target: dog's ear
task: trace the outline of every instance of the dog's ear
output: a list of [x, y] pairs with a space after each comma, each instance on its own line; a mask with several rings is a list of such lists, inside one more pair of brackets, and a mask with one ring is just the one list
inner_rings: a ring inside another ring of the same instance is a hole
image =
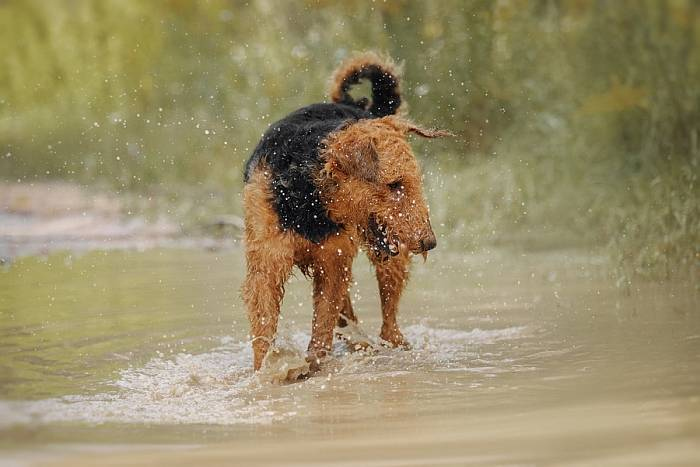
[[326, 174], [340, 173], [345, 176], [354, 177], [371, 182], [376, 182], [379, 177], [379, 158], [374, 135], [366, 129], [366, 125], [362, 126], [354, 122], [346, 122], [337, 129], [332, 137], [326, 141]]
[[426, 129], [412, 123], [408, 122], [408, 125], [406, 129], [407, 132], [411, 132], [427, 138], [432, 138], [453, 136], [455, 135], [450, 132], [445, 130], [435, 129]]
[[347, 175], [353, 176], [369, 182], [375, 182], [378, 180], [379, 166], [379, 158], [375, 142], [373, 138], [369, 136], [365, 136], [349, 145], [346, 150], [337, 157], [338, 168]]
[[445, 130], [433, 129], [426, 129], [405, 118], [396, 116], [389, 116], [382, 119], [404, 133], [414, 133], [423, 137], [432, 138], [454, 136], [451, 132]]

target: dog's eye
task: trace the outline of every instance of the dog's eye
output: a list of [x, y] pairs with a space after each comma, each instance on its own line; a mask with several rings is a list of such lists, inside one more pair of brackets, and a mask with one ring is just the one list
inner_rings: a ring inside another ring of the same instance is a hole
[[400, 180], [398, 180], [391, 183], [387, 184], [387, 187], [392, 191], [397, 191], [403, 188], [403, 182]]

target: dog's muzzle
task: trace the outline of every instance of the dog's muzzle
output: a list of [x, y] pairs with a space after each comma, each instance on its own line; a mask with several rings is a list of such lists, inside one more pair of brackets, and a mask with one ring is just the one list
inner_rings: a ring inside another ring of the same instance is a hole
[[437, 241], [435, 235], [431, 230], [428, 235], [423, 238], [419, 241], [419, 245], [421, 249], [421, 253], [425, 253], [433, 249], [437, 246]]
[[381, 256], [396, 256], [399, 252], [398, 242], [392, 240], [386, 227], [379, 224], [374, 216], [370, 216], [368, 224], [370, 235], [369, 241], [371, 249]]

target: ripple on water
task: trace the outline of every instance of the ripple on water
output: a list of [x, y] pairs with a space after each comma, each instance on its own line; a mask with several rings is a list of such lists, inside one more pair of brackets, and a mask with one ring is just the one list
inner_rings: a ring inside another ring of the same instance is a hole
[[[248, 343], [222, 337], [220, 346], [202, 354], [180, 354], [171, 359], [155, 358], [142, 367], [124, 369], [113, 383], [114, 391], [88, 395], [73, 395], [36, 401], [0, 401], [0, 428], [15, 425], [40, 424], [71, 421], [100, 424], [108, 422], [154, 424], [263, 424], [293, 417], [297, 412], [279, 410], [280, 405], [293, 408], [293, 404], [279, 404], [272, 409], [276, 401], [265, 388], [271, 384], [262, 380], [251, 371], [252, 354]], [[411, 352], [382, 348], [373, 340], [374, 352], [350, 352], [347, 345], [338, 342], [325, 371], [347, 375], [380, 376], [412, 372], [488, 368], [493, 371], [494, 360], [482, 361], [477, 350], [500, 341], [524, 338], [528, 332], [524, 326], [488, 330], [474, 329], [470, 331], [432, 328], [424, 323], [405, 327], [404, 333], [413, 346]], [[309, 339], [308, 333], [294, 332], [289, 337], [278, 339], [277, 346], [298, 360]], [[272, 368], [266, 374], [266, 381], [279, 372], [280, 368]], [[280, 392], [277, 398], [289, 396]], [[263, 393], [266, 397], [255, 397]]]

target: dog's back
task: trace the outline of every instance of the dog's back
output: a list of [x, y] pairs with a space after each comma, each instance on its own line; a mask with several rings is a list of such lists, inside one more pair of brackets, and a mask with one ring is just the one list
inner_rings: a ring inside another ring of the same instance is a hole
[[364, 118], [373, 118], [372, 114], [356, 106], [334, 103], [317, 103], [298, 109], [269, 127], [254, 150], [245, 167], [244, 179], [246, 183], [261, 160], [268, 164], [273, 172], [286, 171], [291, 165], [318, 159], [320, 142], [327, 137], [329, 133], [346, 123]]
[[[244, 178], [246, 184], [256, 169], [262, 164], [269, 173], [273, 198], [272, 202], [283, 229], [291, 229], [309, 240], [318, 243], [341, 227], [329, 219], [313, 180], [324, 163], [320, 157], [323, 142], [330, 133], [358, 120], [377, 118], [396, 113], [401, 103], [395, 67], [388, 59], [383, 59], [369, 52], [351, 60], [335, 71], [331, 79], [330, 95], [333, 102], [313, 104], [297, 110], [270, 126], [261, 139], [246, 164]], [[364, 79], [370, 80], [372, 87], [372, 100], [365, 98], [355, 100], [349, 93], [349, 89]]]

